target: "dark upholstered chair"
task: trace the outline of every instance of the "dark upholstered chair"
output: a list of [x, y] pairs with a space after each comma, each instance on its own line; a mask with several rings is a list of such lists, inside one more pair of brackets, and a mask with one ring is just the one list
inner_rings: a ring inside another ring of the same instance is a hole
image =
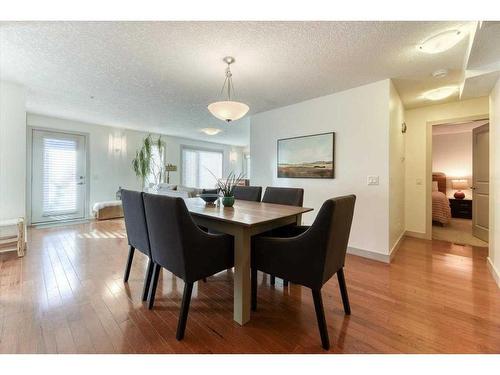
[[153, 269], [153, 263], [151, 257], [150, 245], [145, 215], [143, 199], [143, 193], [124, 189], [121, 189], [121, 197], [124, 215], [125, 223], [129, 246], [129, 253], [124, 275], [124, 282], [128, 282], [129, 276], [134, 254], [136, 249], [148, 256], [149, 260], [144, 283], [142, 298], [143, 302], [147, 299], [150, 282]]
[[293, 237], [286, 238], [268, 237], [256, 237], [252, 251], [252, 270], [251, 275], [252, 297], [252, 309], [256, 311], [257, 303], [257, 270], [274, 275], [311, 289], [323, 348], [329, 350], [329, 339], [322, 301], [321, 288], [333, 275], [337, 274], [340, 289], [345, 313], [350, 315], [350, 308], [343, 270], [355, 204], [355, 195], [350, 195], [327, 200], [322, 206], [313, 224], [309, 227], [297, 226]]
[[261, 200], [262, 191], [262, 187], [258, 186], [236, 186], [234, 189], [234, 196], [236, 200], [245, 200], [249, 201], [260, 202]]
[[[294, 206], [303, 207], [303, 202], [304, 190], [301, 188], [273, 187], [266, 187], [263, 198], [262, 197], [262, 202]], [[284, 226], [286, 227], [276, 229], [266, 234], [267, 235], [280, 237], [281, 236], [287, 237], [290, 226]], [[271, 274], [270, 279], [270, 284], [275, 286], [275, 276]], [[288, 281], [284, 279], [284, 286], [288, 286]]]
[[205, 194], [218, 194], [219, 192], [220, 191], [216, 188], [212, 189], [202, 189], [202, 193]]
[[267, 187], [261, 202], [280, 204], [294, 206], [303, 206], [303, 200], [304, 190], [301, 188], [274, 187], [273, 187]]
[[162, 267], [184, 280], [185, 284], [176, 337], [179, 341], [183, 338], [187, 319], [192, 290], [194, 282], [234, 266], [234, 254], [233, 237], [225, 234], [214, 234], [206, 233], [197, 226], [190, 215], [182, 198], [148, 194], [144, 194], [144, 202], [152, 255], [154, 263], [153, 275], [149, 292], [149, 308], [153, 308], [159, 273]]

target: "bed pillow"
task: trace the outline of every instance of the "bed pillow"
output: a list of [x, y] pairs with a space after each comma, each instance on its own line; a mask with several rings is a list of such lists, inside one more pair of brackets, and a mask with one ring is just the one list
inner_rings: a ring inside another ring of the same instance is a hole
[[432, 191], [439, 191], [438, 185], [438, 181], [432, 181]]

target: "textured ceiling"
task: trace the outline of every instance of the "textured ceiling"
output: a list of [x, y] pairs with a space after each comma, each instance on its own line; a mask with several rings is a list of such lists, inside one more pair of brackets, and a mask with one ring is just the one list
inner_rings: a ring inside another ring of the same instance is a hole
[[[249, 117], [229, 125], [213, 118], [205, 107], [217, 99], [224, 76], [223, 56], [232, 55], [238, 60], [232, 69], [237, 98], [251, 106], [249, 115], [392, 77], [406, 107], [429, 104], [419, 97], [423, 91], [461, 80], [468, 43], [466, 38], [452, 49], [437, 55], [428, 55], [416, 51], [416, 45], [434, 34], [464, 24], [459, 22], [18, 22], [0, 24], [0, 78], [24, 84], [28, 89], [27, 108], [32, 112], [96, 123], [160, 132], [187, 137], [241, 145], [249, 144]], [[208, 137], [198, 130], [206, 127], [217, 127], [224, 130], [219, 135]], [[450, 69], [450, 75], [440, 80], [431, 77], [431, 72], [443, 68]]]

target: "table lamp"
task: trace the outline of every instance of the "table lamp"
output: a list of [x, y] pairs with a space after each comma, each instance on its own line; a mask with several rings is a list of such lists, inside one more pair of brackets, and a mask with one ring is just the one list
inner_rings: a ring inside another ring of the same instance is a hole
[[172, 164], [168, 164], [165, 166], [165, 170], [167, 173], [167, 183], [170, 183], [169, 178], [169, 173], [172, 172], [176, 172], [177, 170], [177, 166]]
[[454, 194], [455, 199], [463, 199], [465, 198], [465, 194], [460, 190], [464, 189], [468, 189], [469, 187], [468, 183], [466, 179], [455, 179], [457, 180], [452, 180], [452, 189], [457, 190]]

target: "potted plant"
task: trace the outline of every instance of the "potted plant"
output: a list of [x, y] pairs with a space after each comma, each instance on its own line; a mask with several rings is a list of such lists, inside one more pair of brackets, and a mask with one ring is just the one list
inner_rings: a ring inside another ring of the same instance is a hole
[[230, 172], [228, 176], [225, 180], [217, 179], [217, 186], [219, 190], [223, 195], [222, 200], [222, 204], [226, 207], [232, 207], [234, 203], [234, 189], [239, 183], [243, 178], [245, 174], [241, 173], [237, 176], [234, 172]]
[[163, 163], [158, 164], [158, 163], [153, 156], [153, 147], [157, 147], [160, 155], [162, 155], [165, 147], [165, 143], [161, 138], [161, 136], [154, 140], [152, 136], [150, 133], [143, 141], [143, 143], [140, 149], [136, 151], [136, 155], [132, 162], [133, 169], [137, 177], [141, 179], [143, 188], [150, 176], [155, 181], [148, 181], [158, 185], [162, 180], [164, 169]]

